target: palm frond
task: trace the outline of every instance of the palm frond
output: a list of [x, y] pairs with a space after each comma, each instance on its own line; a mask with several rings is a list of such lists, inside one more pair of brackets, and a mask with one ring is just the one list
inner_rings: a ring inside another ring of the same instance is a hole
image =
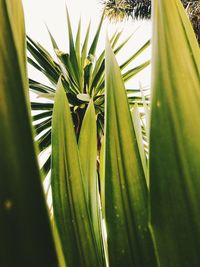
[[[108, 20], [116, 21], [120, 21], [125, 20], [129, 18], [136, 19], [150, 19], [151, 17], [151, 0], [106, 0], [108, 1], [103, 0], [102, 3], [105, 9], [105, 15], [110, 19]], [[196, 37], [200, 45], [200, 4], [199, 0], [181, 0], [182, 3], [189, 17], [196, 35]]]

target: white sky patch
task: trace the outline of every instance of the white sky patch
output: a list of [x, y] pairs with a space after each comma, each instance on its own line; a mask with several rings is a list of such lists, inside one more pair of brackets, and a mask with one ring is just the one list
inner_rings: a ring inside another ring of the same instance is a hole
[[[60, 49], [66, 53], [68, 50], [68, 44], [67, 29], [66, 16], [65, 1], [67, 4], [72, 25], [73, 33], [76, 35], [79, 18], [82, 17], [82, 38], [84, 38], [85, 32], [90, 19], [91, 19], [91, 37], [93, 37], [100, 19], [102, 11], [102, 6], [99, 0], [42, 0], [22, 0], [24, 7], [26, 27], [26, 31], [31, 38], [41, 44], [53, 55], [54, 54], [50, 39], [45, 24], [46, 24], [54, 37]], [[117, 57], [119, 63], [121, 63], [139, 49], [151, 36], [151, 22], [139, 21], [134, 21], [130, 20], [126, 22], [117, 24], [106, 21], [104, 23], [97, 49], [97, 55], [105, 48], [105, 35], [107, 31], [110, 35], [117, 29], [123, 29], [123, 34], [120, 41], [122, 41], [137, 29], [137, 31], [126, 46], [121, 51]], [[126, 87], [133, 88], [139, 87], [139, 81], [144, 87], [150, 84], [150, 67], [148, 67], [128, 83]], [[141, 63], [150, 58], [150, 49], [147, 49], [143, 54], [134, 61], [131, 67], [136, 66]], [[45, 81], [42, 75], [30, 67], [29, 74], [38, 81]]]

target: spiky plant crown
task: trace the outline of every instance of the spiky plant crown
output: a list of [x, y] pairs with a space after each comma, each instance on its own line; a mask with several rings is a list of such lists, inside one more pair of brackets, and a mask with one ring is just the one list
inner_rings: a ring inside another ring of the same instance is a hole
[[[36, 139], [42, 156], [46, 151], [50, 151], [51, 145], [51, 133], [52, 117], [55, 95], [57, 88], [58, 80], [61, 79], [69, 104], [77, 140], [79, 137], [80, 131], [85, 113], [89, 104], [92, 100], [94, 105], [97, 123], [97, 131], [98, 147], [99, 151], [104, 130], [105, 74], [105, 53], [104, 49], [98, 56], [96, 53], [96, 49], [99, 42], [99, 37], [104, 17], [102, 17], [90, 44], [89, 40], [90, 34], [90, 23], [87, 29], [82, 44], [81, 39], [81, 21], [79, 22], [75, 41], [72, 32], [70, 18], [67, 11], [68, 39], [68, 44], [69, 50], [63, 53], [59, 48], [55, 40], [50, 32], [49, 33], [56, 56], [55, 58], [41, 45], [27, 36], [28, 60], [29, 64], [37, 70], [44, 74], [48, 80], [48, 85], [44, 84], [39, 81], [33, 79], [29, 79], [29, 84], [30, 90], [36, 97], [31, 102], [34, 126], [36, 134]], [[130, 63], [136, 59], [149, 45], [149, 40], [125, 60], [120, 66], [122, 76], [125, 83], [149, 65], [150, 61], [148, 60], [141, 64], [131, 67]], [[129, 102], [131, 107], [136, 104], [139, 106], [143, 105], [143, 96], [140, 88], [129, 88], [126, 90]], [[131, 35], [121, 42], [119, 41], [122, 32], [115, 32], [110, 39], [110, 43], [116, 56], [132, 37]], [[44, 163], [42, 167], [44, 173], [48, 173], [50, 168], [51, 157], [49, 153], [49, 157]], [[147, 91], [145, 100], [149, 100], [149, 96]]]

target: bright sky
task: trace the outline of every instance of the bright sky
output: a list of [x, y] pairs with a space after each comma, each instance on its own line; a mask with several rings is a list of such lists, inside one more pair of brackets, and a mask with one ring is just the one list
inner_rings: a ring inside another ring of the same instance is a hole
[[[49, 51], [53, 53], [50, 40], [47, 32], [45, 24], [47, 25], [58, 44], [59, 48], [64, 51], [68, 51], [67, 42], [67, 30], [66, 19], [65, 2], [67, 3], [74, 33], [76, 33], [79, 18], [81, 15], [82, 21], [83, 37], [90, 18], [92, 23], [91, 33], [94, 33], [100, 18], [102, 9], [101, 0], [28, 0], [22, 0], [24, 7], [26, 25], [26, 29], [29, 36], [40, 43]], [[135, 34], [129, 42], [129, 43], [118, 57], [118, 61], [121, 62], [128, 57], [150, 38], [151, 34], [151, 22], [137, 22], [130, 21], [120, 24], [116, 24], [105, 21], [99, 44], [98, 51], [102, 51], [104, 47], [106, 30], [110, 34], [118, 28], [120, 29], [124, 28], [122, 39], [129, 35], [139, 27]], [[150, 68], [146, 68], [148, 69], [138, 76], [130, 83], [129, 87], [134, 86], [138, 87], [139, 81], [144, 87], [150, 83]], [[136, 65], [143, 62], [150, 57], [150, 49], [136, 61], [134, 65]], [[37, 72], [38, 77], [40, 80], [40, 76]]]

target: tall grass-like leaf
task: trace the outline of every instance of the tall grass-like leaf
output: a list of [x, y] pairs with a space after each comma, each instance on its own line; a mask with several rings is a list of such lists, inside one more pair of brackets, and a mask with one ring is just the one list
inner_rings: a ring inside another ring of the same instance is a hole
[[91, 55], [89, 54], [93, 55], [95, 54], [99, 38], [103, 22], [104, 16], [104, 14], [102, 14], [101, 19], [98, 26], [95, 36], [90, 47], [88, 54]]
[[176, 266], [187, 267], [196, 267], [200, 266], [199, 248], [200, 246], [200, 215], [199, 211], [200, 195], [200, 119], [200, 52], [192, 28], [180, 1], [176, 0], [154, 0], [153, 45], [153, 63], [151, 121], [150, 136], [150, 175], [151, 209], [151, 223], [160, 259], [160, 263], [162, 267], [172, 267]]
[[102, 208], [103, 218], [105, 218], [105, 141], [103, 137], [102, 140], [102, 141], [100, 153], [100, 167], [99, 171], [100, 179], [100, 192], [101, 196]]
[[80, 52], [81, 48], [81, 39], [80, 41], [81, 37], [81, 17], [79, 20], [78, 28], [77, 32], [75, 45], [76, 49], [76, 53], [79, 66], [79, 67], [81, 71], [81, 50]]
[[97, 170], [97, 135], [96, 116], [93, 102], [92, 100], [89, 104], [84, 117], [80, 133], [78, 147], [79, 145], [79, 150], [81, 165], [83, 171], [86, 196], [87, 204], [88, 205], [91, 218], [93, 226], [99, 254], [101, 259], [101, 267], [105, 266], [105, 258], [103, 244], [101, 219], [102, 219], [100, 207], [99, 185], [98, 181]]
[[89, 37], [91, 25], [91, 22], [89, 22], [89, 25], [88, 25], [85, 37], [82, 48], [81, 53], [81, 63], [83, 69], [84, 67], [87, 54], [88, 46]]
[[126, 82], [132, 78], [138, 73], [143, 70], [150, 65], [150, 61], [149, 60], [139, 65], [138, 66], [131, 69], [127, 71], [123, 74], [123, 78], [124, 82]]
[[[93, 63], [99, 38], [103, 22], [104, 15], [102, 15], [101, 19], [97, 28], [97, 30], [95, 34], [94, 38], [88, 52], [88, 58], [91, 63]], [[93, 88], [91, 87], [92, 69], [92, 64], [88, 64], [85, 69], [86, 85], [88, 88], [89, 93], [91, 93], [91, 91]]]
[[120, 66], [121, 70], [122, 70], [127, 66], [144, 51], [145, 51], [145, 49], [149, 47], [150, 43], [150, 40], [149, 40], [140, 48], [139, 49], [136, 53], [129, 58]]
[[64, 89], [60, 80], [59, 81], [56, 92], [52, 123], [52, 175], [51, 180], [52, 185], [53, 203], [55, 220], [62, 244], [63, 251], [67, 261], [68, 267], [80, 266], [81, 267], [88, 267], [101, 266], [100, 262], [93, 229], [89, 212], [87, 205], [83, 179], [84, 179], [81, 169], [79, 158], [78, 148], [76, 139], [68, 101]]
[[58, 265], [56, 253], [46, 206], [41, 183], [39, 169], [37, 163], [34, 145], [30, 116], [30, 107], [28, 101], [28, 83], [26, 69], [26, 59], [25, 42], [24, 21], [21, 1], [0, 0], [0, 7], [1, 26], [0, 35], [0, 81], [1, 85], [0, 94], [0, 145], [1, 149], [0, 156], [0, 266], [5, 267], [17, 266], [48, 267], [54, 267]]
[[75, 78], [76, 76], [76, 81], [79, 86], [81, 86], [80, 81], [80, 72], [78, 60], [77, 56], [78, 56], [76, 52], [75, 45], [73, 37], [71, 23], [70, 18], [67, 7], [66, 8], [67, 17], [68, 33], [69, 42], [70, 56], [70, 61], [72, 65], [71, 71], [75, 72], [74, 73]]
[[91, 101], [89, 104], [84, 117], [80, 133], [79, 140], [79, 151], [82, 169], [85, 178], [84, 183], [86, 195], [86, 198], [88, 202], [90, 208], [90, 212], [92, 210], [93, 200], [93, 196], [91, 200], [90, 197], [91, 197], [93, 193], [94, 195], [96, 190], [97, 172], [96, 174], [97, 166], [97, 137], [96, 120], [96, 116], [93, 102]]
[[113, 52], [111, 49], [108, 39], [106, 45], [106, 101], [106, 117], [105, 122], [106, 126], [105, 139], [105, 216], [108, 233], [108, 245], [109, 261], [110, 267], [117, 267], [122, 266], [137, 267], [150, 266], [155, 267], [156, 263], [154, 254], [153, 247], [148, 229], [147, 196], [147, 187], [144, 174], [135, 133], [133, 127], [130, 111], [122, 77]]

